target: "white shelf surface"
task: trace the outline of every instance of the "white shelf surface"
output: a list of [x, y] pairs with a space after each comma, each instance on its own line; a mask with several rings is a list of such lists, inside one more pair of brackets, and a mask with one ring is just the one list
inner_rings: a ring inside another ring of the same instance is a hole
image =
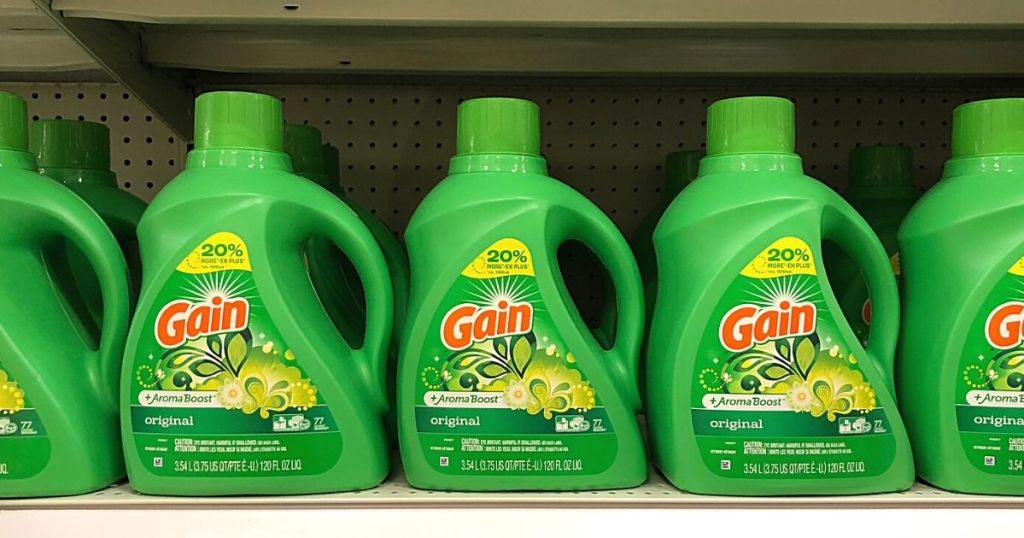
[[46, 510], [61, 509], [86, 510], [153, 509], [199, 510], [212, 509], [288, 509], [453, 508], [527, 509], [550, 508], [621, 508], [632, 509], [651, 508], [700, 509], [797, 508], [822, 509], [851, 508], [861, 509], [882, 508], [911, 509], [962, 508], [1024, 508], [1024, 497], [970, 495], [947, 492], [919, 483], [906, 492], [868, 495], [788, 497], [739, 497], [696, 495], [680, 492], [654, 472], [647, 484], [637, 488], [618, 490], [562, 492], [447, 492], [419, 490], [410, 487], [398, 471], [380, 487], [363, 491], [314, 495], [226, 497], [170, 497], [142, 495], [135, 492], [125, 483], [98, 492], [74, 497], [0, 500], [0, 510]]

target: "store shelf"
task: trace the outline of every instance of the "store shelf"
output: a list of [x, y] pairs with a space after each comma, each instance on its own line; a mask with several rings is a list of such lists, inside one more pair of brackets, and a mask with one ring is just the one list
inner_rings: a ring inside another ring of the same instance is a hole
[[725, 26], [752, 26], [775, 25], [790, 27], [1010, 27], [1024, 16], [1024, 4], [1010, 0], [979, 0], [971, 3], [969, 9], [959, 2], [936, 2], [932, 0], [906, 0], [896, 3], [885, 0], [866, 0], [862, 2], [782, 0], [771, 2], [748, 0], [724, 2], [717, 0], [637, 0], [629, 2], [614, 0], [569, 0], [558, 2], [539, 0], [500, 3], [463, 0], [424, 3], [371, 0], [297, 0], [276, 2], [181, 0], [172, 3], [155, 0], [53, 0], [53, 7], [72, 17], [88, 17], [151, 23], [215, 24], [219, 23], [324, 24], [356, 23], [390, 25], [398, 22], [424, 25], [442, 23], [451, 25], [468, 24], [508, 25], [651, 27], [678, 27], [704, 25]]
[[103, 80], [107, 78], [96, 62], [83, 50], [56, 24], [36, 8], [30, 0], [0, 0], [0, 47], [0, 77], [4, 80]]
[[821, 74], [921, 74], [1004, 75], [1024, 73], [1024, 62], [1013, 48], [1023, 42], [1024, 5], [1010, 0], [985, 0], [966, 10], [959, 4], [914, 0], [893, 5], [877, 0], [865, 3], [821, 2], [676, 2], [662, 0], [571, 2], [480, 3], [461, 0], [424, 4], [367, 0], [290, 2], [138, 2], [127, 0], [52, 0], [51, 8], [67, 19], [120, 22], [141, 25], [147, 62], [156, 66], [231, 73], [440, 74], [623, 75], [763, 74], [782, 75]]
[[736, 497], [697, 495], [680, 492], [654, 472], [648, 483], [638, 488], [608, 491], [480, 493], [427, 491], [411, 488], [397, 471], [394, 476], [379, 487], [365, 491], [301, 496], [199, 497], [167, 497], [136, 494], [128, 485], [119, 485], [95, 493], [72, 497], [11, 500], [0, 500], [0, 510], [39, 510], [62, 509], [90, 510], [131, 509], [199, 509], [222, 508], [236, 509], [385, 508], [672, 508], [684, 509], [747, 508], [892, 508], [915, 509], [952, 508], [1024, 508], [1024, 498], [1016, 497], [968, 495], [946, 492], [920, 483], [906, 492], [872, 495], [800, 497]]
[[450, 78], [525, 77], [589, 78], [613, 84], [634, 83], [637, 77], [653, 78], [706, 76], [747, 77], [958, 77], [984, 80], [1024, 76], [1024, 4], [1013, 0], [981, 0], [966, 7], [960, 3], [923, 0], [850, 2], [758, 1], [583, 0], [500, 3], [453, 0], [429, 3], [313, 0], [270, 2], [181, 0], [176, 2], [117, 0], [32, 0], [79, 43], [116, 79], [147, 103], [181, 137], [189, 136], [191, 91], [215, 83], [307, 83], [311, 80], [351, 82], [361, 78], [417, 76]]

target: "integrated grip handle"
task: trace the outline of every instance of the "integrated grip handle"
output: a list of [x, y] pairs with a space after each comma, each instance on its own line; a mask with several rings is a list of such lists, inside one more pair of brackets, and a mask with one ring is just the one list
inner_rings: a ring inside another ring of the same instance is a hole
[[831, 205], [826, 207], [823, 217], [823, 236], [831, 240], [848, 253], [865, 278], [871, 303], [872, 315], [870, 331], [866, 348], [867, 354], [877, 360], [887, 378], [891, 390], [894, 385], [894, 373], [895, 351], [898, 337], [900, 320], [898, 289], [889, 258], [882, 244], [868, 224], [851, 208]]
[[85, 256], [97, 277], [102, 297], [102, 311], [101, 330], [97, 350], [88, 352], [88, 365], [93, 384], [101, 399], [115, 412], [119, 409], [119, 392], [120, 376], [130, 317], [129, 294], [127, 265], [123, 254], [114, 236], [98, 215], [82, 202], [74, 205], [68, 204], [54, 222], [56, 226], [53, 232], [70, 240]]
[[363, 344], [360, 348], [353, 348], [349, 342], [342, 339], [356, 359], [355, 365], [369, 387], [375, 387], [372, 397], [381, 410], [388, 409], [386, 382], [388, 347], [391, 341], [393, 324], [393, 292], [389, 273], [382, 251], [369, 230], [348, 205], [332, 196], [328, 203], [307, 204], [310, 213], [322, 221], [323, 226], [317, 229], [318, 234], [326, 237], [348, 256], [356, 270], [362, 283], [366, 304], [366, 323]]
[[558, 243], [570, 240], [580, 241], [593, 251], [610, 276], [615, 292], [617, 311], [614, 339], [606, 353], [610, 359], [608, 364], [628, 403], [635, 411], [639, 411], [641, 404], [638, 382], [639, 350], [644, 329], [644, 300], [641, 276], [631, 249], [620, 232], [604, 213], [588, 202], [567, 206], [572, 216], [563, 228], [563, 236]]

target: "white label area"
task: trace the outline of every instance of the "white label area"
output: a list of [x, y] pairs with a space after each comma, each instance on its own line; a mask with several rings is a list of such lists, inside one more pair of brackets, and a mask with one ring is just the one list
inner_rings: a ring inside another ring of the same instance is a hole
[[966, 403], [971, 406], [986, 407], [1015, 408], [1024, 408], [1024, 393], [1017, 392], [986, 390], [970, 390], [966, 396]]
[[144, 390], [139, 393], [138, 399], [141, 406], [148, 407], [175, 408], [215, 408], [222, 407], [216, 391], [176, 391]]
[[502, 392], [466, 392], [444, 391], [430, 391], [424, 394], [424, 404], [429, 407], [456, 408], [503, 408], [507, 407], [504, 401], [504, 396]]
[[786, 395], [748, 395], [726, 394], [705, 394], [702, 399], [703, 408], [710, 409], [735, 410], [768, 411], [789, 411]]

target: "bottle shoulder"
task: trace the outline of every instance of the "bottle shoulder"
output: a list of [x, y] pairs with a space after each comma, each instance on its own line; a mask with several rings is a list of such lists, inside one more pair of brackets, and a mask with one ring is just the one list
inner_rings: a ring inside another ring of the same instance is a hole
[[165, 188], [161, 190], [150, 204], [150, 212], [158, 213], [168, 207], [207, 200], [211, 198], [227, 198], [245, 199], [250, 202], [254, 199], [277, 200], [299, 200], [307, 204], [330, 203], [338, 198], [317, 184], [284, 170], [246, 170], [227, 168], [212, 168], [210, 169], [187, 169], [171, 180]]
[[55, 204], [63, 203], [77, 205], [85, 204], [84, 200], [72, 190], [61, 183], [43, 175], [27, 170], [0, 168], [0, 198], [20, 203], [31, 203], [51, 207]]
[[133, 194], [116, 187], [82, 184], [68, 187], [86, 201], [99, 213], [105, 217], [116, 217], [127, 222], [138, 222], [147, 207], [147, 203]]
[[[736, 172], [701, 176], [685, 188], [667, 208], [654, 234], [663, 234], [707, 220], [714, 221], [723, 221], [741, 224], [736, 218], [722, 217], [740, 211], [749, 216], [762, 215], [774, 222], [779, 222], [780, 212], [789, 209], [799, 212], [810, 210], [819, 211], [827, 205], [841, 211], [855, 213], [854, 209], [837, 193], [820, 181], [800, 174]], [[749, 224], [750, 218], [741, 219]]]
[[[1004, 214], [1009, 226], [1010, 219], [1017, 220], [1024, 212], [1024, 189], [1019, 188], [1024, 179], [1023, 174], [988, 174], [982, 173], [957, 176], [943, 179], [924, 195], [912, 208], [900, 228], [900, 236], [903, 240], [930, 235], [948, 229], [958, 227], [979, 218], [993, 217], [997, 214]], [[996, 232], [1001, 230], [987, 224], [986, 229]]]

